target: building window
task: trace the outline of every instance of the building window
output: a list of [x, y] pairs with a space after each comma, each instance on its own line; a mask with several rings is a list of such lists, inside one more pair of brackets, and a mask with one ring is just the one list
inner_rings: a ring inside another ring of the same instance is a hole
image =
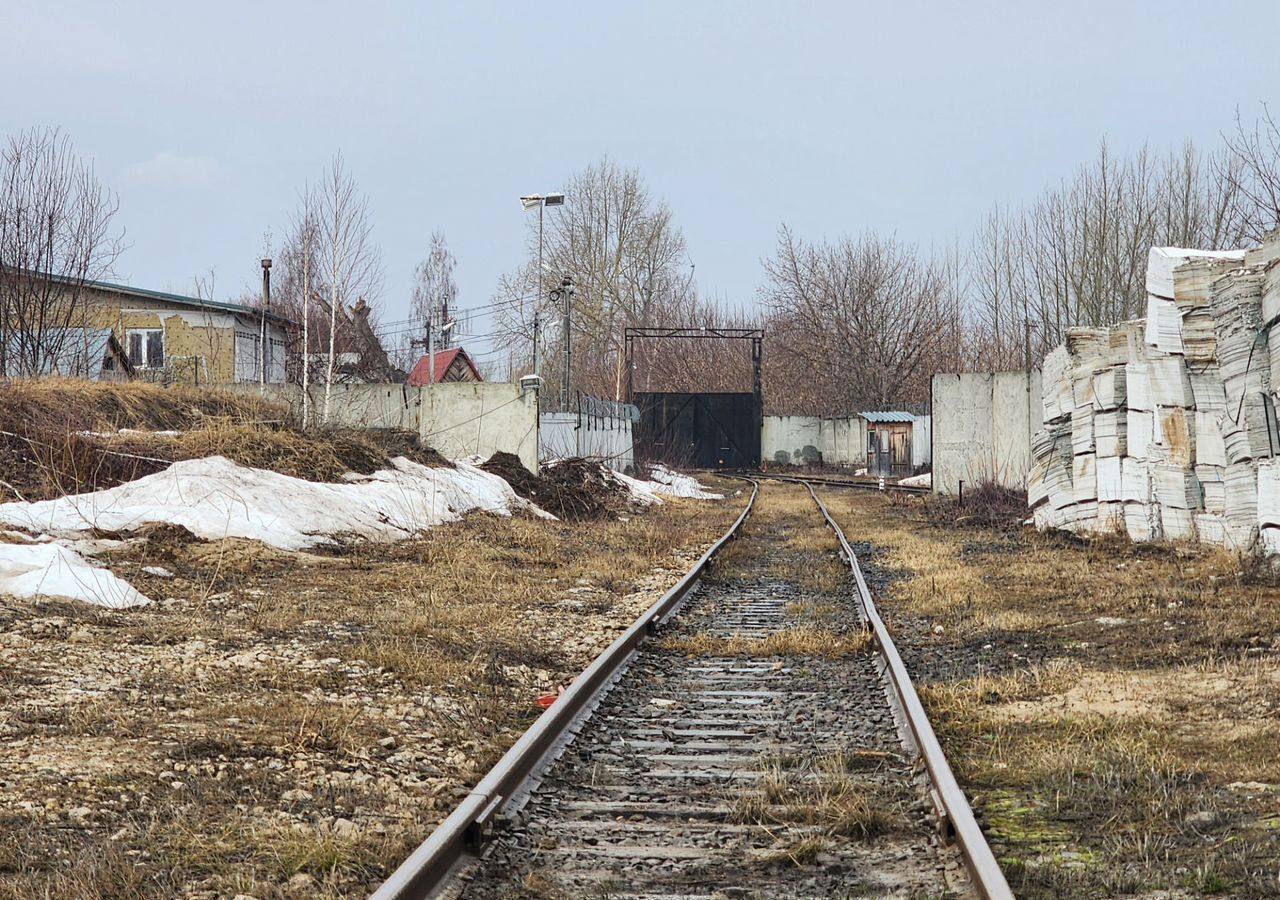
[[164, 329], [129, 329], [127, 332], [129, 361], [136, 369], [159, 369], [164, 367]]

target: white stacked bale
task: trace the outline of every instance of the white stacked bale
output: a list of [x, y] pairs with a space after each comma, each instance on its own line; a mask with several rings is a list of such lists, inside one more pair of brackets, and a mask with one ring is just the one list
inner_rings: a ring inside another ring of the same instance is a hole
[[1225, 467], [1205, 465], [1197, 465], [1194, 470], [1196, 480], [1199, 484], [1201, 493], [1201, 505], [1206, 512], [1220, 515], [1225, 514], [1226, 508]]
[[1093, 397], [1096, 410], [1108, 411], [1125, 408], [1127, 400], [1126, 380], [1127, 374], [1125, 364], [1109, 366], [1093, 376]]
[[1179, 407], [1162, 407], [1157, 407], [1154, 420], [1153, 445], [1148, 452], [1148, 457], [1169, 464], [1189, 468], [1195, 464], [1195, 411]]
[[1153, 407], [1158, 406], [1187, 408], [1194, 405], [1194, 397], [1191, 386], [1190, 375], [1183, 357], [1164, 354], [1149, 349], [1146, 367], [1149, 389], [1148, 398]]
[[1181, 354], [1184, 349], [1181, 326], [1181, 316], [1173, 299], [1148, 294], [1146, 344], [1164, 353]]
[[[1268, 374], [1272, 385], [1280, 386], [1280, 336], [1275, 341], [1271, 339], [1272, 334], [1280, 323], [1280, 262], [1273, 258], [1263, 268], [1263, 285], [1260, 309], [1263, 326], [1267, 333], [1268, 343]], [[1280, 240], [1273, 240], [1270, 245], [1280, 255]]]
[[1042, 365], [1042, 386], [1043, 422], [1047, 425], [1063, 421], [1070, 416], [1074, 408], [1074, 402], [1069, 374], [1071, 370], [1070, 356], [1065, 346], [1060, 345], [1047, 354]]
[[1243, 250], [1213, 251], [1167, 247], [1154, 247], [1149, 251], [1145, 285], [1148, 293], [1161, 297], [1171, 299], [1175, 297], [1175, 272], [1179, 267], [1195, 260], [1205, 260], [1218, 261], [1225, 264], [1243, 264], [1247, 252]]
[[1270, 362], [1261, 309], [1264, 275], [1254, 270], [1237, 270], [1215, 280], [1212, 287], [1213, 297], [1212, 309], [1215, 322], [1219, 367], [1223, 382], [1227, 410], [1233, 412], [1232, 420], [1240, 423], [1240, 415], [1233, 413], [1243, 408], [1249, 396], [1266, 392], [1270, 387]]
[[1091, 406], [1076, 406], [1072, 415], [1071, 420], [1072, 452], [1077, 455], [1089, 453], [1093, 453], [1095, 449], [1094, 426], [1094, 414]]
[[1259, 463], [1257, 467], [1257, 520], [1259, 540], [1265, 552], [1272, 554], [1280, 552], [1280, 460], [1268, 459]]
[[1094, 413], [1093, 426], [1095, 452], [1100, 457], [1123, 457], [1127, 451], [1127, 419], [1126, 412], [1121, 410]]
[[1244, 550], [1251, 546], [1257, 529], [1258, 511], [1258, 484], [1257, 467], [1252, 463], [1247, 462], [1229, 465], [1224, 472], [1226, 511], [1224, 515], [1228, 528], [1228, 545], [1235, 549]]
[[1194, 412], [1195, 452], [1196, 464], [1218, 467], [1225, 467], [1229, 462], [1221, 426], [1222, 412], [1203, 411], [1198, 409]]
[[1126, 456], [1132, 458], [1145, 461], [1149, 458], [1154, 444], [1154, 428], [1155, 414], [1151, 412], [1140, 412], [1129, 410], [1126, 416]]

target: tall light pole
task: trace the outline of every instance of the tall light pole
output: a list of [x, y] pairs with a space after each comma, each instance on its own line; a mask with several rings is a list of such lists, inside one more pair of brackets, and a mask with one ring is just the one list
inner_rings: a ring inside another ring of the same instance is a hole
[[538, 232], [538, 260], [537, 277], [538, 295], [534, 306], [533, 323], [533, 373], [536, 377], [539, 373], [539, 306], [544, 296], [543, 285], [543, 227], [545, 207], [564, 205], [564, 193], [547, 193], [522, 196], [520, 199], [524, 209], [529, 210], [535, 207], [539, 209]]

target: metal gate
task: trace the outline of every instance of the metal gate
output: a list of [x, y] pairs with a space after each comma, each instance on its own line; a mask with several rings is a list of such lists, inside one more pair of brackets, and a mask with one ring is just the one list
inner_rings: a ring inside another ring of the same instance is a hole
[[636, 439], [637, 459], [662, 462], [675, 467], [717, 469], [754, 468], [759, 466], [761, 449], [761, 406], [759, 398], [751, 393], [666, 393], [653, 392], [634, 394], [640, 415]]

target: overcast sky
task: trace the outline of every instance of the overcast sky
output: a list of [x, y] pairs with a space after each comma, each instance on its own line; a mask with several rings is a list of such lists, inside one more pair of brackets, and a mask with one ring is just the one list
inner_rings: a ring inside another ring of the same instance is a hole
[[751, 304], [780, 222], [815, 240], [875, 228], [930, 247], [964, 236], [992, 204], [1027, 200], [1090, 158], [1104, 135], [1121, 151], [1148, 141], [1160, 151], [1190, 139], [1212, 146], [1239, 108], [1251, 117], [1280, 85], [1280, 6], [1273, 2], [1054, 3], [1000, 2], [563, 2], [459, 3], [81, 2], [3, 0], [0, 123], [8, 134], [33, 125], [60, 125], [118, 196], [130, 246], [117, 264], [118, 280], [140, 287], [190, 292], [195, 277], [213, 268], [220, 300], [256, 284], [264, 231], [282, 233], [301, 187], [340, 149], [369, 200], [386, 270], [383, 320], [405, 319], [412, 272], [434, 230], [442, 228], [457, 259], [462, 305], [487, 303], [502, 272], [517, 266], [523, 249], [520, 194], [560, 189], [570, 175], [603, 156], [639, 169], [653, 193], [669, 203], [685, 233], [700, 289], [736, 304]]

